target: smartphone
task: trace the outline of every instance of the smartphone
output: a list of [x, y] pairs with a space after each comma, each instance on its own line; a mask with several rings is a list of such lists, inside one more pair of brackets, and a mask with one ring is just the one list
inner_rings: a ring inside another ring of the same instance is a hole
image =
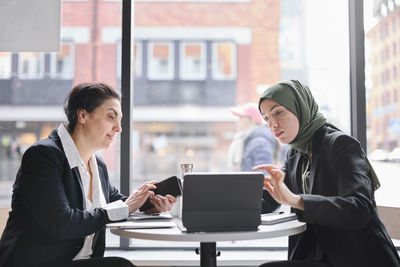
[[[168, 194], [173, 196], [176, 197], [182, 195], [182, 188], [181, 181], [176, 176], [172, 176], [155, 184], [157, 188], [153, 190], [155, 194], [156, 195], [160, 195], [164, 196]], [[150, 201], [149, 197], [144, 204], [138, 210], [143, 211], [152, 208], [153, 206]]]

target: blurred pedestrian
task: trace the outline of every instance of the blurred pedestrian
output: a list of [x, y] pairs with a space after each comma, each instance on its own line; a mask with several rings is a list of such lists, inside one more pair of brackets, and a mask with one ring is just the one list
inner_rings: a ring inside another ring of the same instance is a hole
[[229, 148], [228, 155], [228, 166], [235, 171], [253, 171], [253, 167], [262, 164], [275, 164], [275, 154], [278, 147], [278, 141], [273, 136], [266, 125], [264, 123], [258, 109], [258, 105], [255, 103], [247, 103], [242, 105], [231, 108], [231, 113], [238, 117], [236, 125], [236, 133]]

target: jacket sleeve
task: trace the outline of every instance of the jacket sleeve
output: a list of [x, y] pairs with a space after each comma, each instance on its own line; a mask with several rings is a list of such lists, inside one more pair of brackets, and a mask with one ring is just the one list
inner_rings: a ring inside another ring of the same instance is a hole
[[359, 143], [354, 139], [349, 136], [342, 135], [337, 138], [328, 147], [320, 161], [325, 161], [319, 166], [324, 166], [324, 170], [320, 170], [316, 175], [320, 182], [325, 183], [329, 181], [331, 189], [328, 194], [321, 195], [305, 194], [301, 195], [304, 202], [304, 212], [296, 211], [300, 220], [309, 223], [318, 224], [330, 227], [352, 229], [359, 229], [364, 227], [372, 217], [373, 210], [374, 206], [373, 193], [369, 176], [369, 168], [364, 154]]
[[54, 146], [40, 145], [35, 145], [28, 149], [25, 153], [22, 160], [19, 178], [14, 187], [14, 193], [16, 198], [20, 198], [29, 215], [32, 219], [51, 235], [58, 239], [69, 239], [82, 238], [99, 230], [104, 228], [105, 224], [109, 221], [105, 210], [98, 208], [90, 212], [80, 209], [70, 207], [71, 198], [80, 198], [81, 202], [80, 191], [72, 196], [66, 194], [66, 190], [63, 179], [72, 179], [73, 175], [67, 175], [70, 170], [63, 152]]

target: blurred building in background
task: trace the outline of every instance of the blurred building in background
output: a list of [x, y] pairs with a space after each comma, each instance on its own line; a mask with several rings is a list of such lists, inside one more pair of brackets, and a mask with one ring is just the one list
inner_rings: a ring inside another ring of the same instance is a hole
[[[298, 6], [290, 12], [281, 10], [281, 5], [288, 5], [289, 1], [269, 0], [195, 1], [141, 1], [134, 3], [133, 86], [134, 154], [134, 179], [150, 179], [177, 173], [178, 162], [192, 161], [198, 171], [226, 170], [226, 151], [234, 132], [234, 119], [228, 108], [244, 102], [258, 101], [258, 94], [270, 84], [280, 80], [282, 76], [289, 79], [295, 72], [299, 79], [304, 78], [304, 54], [297, 48], [304, 26], [302, 22], [302, 1], [293, 1]], [[61, 50], [57, 53], [24, 52], [20, 53], [0, 53], [0, 119], [1, 127], [0, 162], [6, 168], [0, 168], [0, 180], [13, 180], [20, 156], [29, 145], [44, 137], [64, 119], [61, 107], [66, 96], [73, 85], [85, 81], [102, 81], [119, 88], [121, 68], [121, 1], [90, 0], [86, 1], [62, 1]], [[111, 172], [118, 171], [118, 144], [116, 143], [103, 154]]]
[[386, 1], [374, 1], [373, 10], [372, 10], [375, 21], [374, 25], [366, 33], [368, 49], [367, 52], [367, 73], [366, 71], [368, 101], [367, 102], [367, 122], [368, 130], [367, 134], [369, 150], [377, 160], [393, 160], [400, 159], [400, 154], [396, 148], [400, 146], [400, 38], [400, 1], [384, 0]]

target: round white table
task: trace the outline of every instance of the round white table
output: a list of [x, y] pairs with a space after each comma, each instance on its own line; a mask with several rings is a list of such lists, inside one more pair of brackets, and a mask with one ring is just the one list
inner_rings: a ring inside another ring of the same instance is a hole
[[[217, 267], [216, 258], [218, 255], [216, 251], [216, 241], [231, 241], [246, 240], [270, 238], [282, 236], [286, 236], [298, 234], [306, 230], [306, 224], [298, 221], [299, 220], [293, 220], [286, 222], [270, 225], [260, 225], [257, 231], [242, 231], [220, 232], [199, 232], [191, 233], [183, 232], [177, 227], [157, 229], [125, 229], [121, 228], [111, 229], [111, 233], [124, 237], [151, 240], [178, 241], [195, 241], [200, 242], [200, 267]], [[181, 224], [180, 220], [175, 223]]]

